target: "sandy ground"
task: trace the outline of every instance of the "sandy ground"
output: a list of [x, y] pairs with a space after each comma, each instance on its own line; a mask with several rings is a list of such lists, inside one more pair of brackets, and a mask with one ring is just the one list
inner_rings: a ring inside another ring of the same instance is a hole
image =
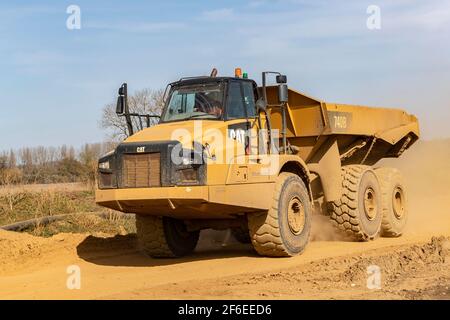
[[[450, 299], [450, 175], [450, 141], [440, 141], [419, 145], [408, 152], [405, 157], [394, 163], [402, 168], [410, 190], [409, 195], [411, 215], [405, 235], [399, 238], [382, 238], [366, 243], [339, 240], [322, 219], [316, 219], [313, 240], [303, 255], [292, 258], [268, 258], [258, 257], [250, 246], [233, 243], [221, 244], [223, 234], [215, 234], [215, 241], [206, 233], [202, 238], [199, 247], [192, 256], [181, 259], [151, 259], [141, 254], [137, 249], [135, 235], [109, 237], [100, 235], [76, 234], [60, 234], [50, 238], [37, 238], [30, 235], [0, 231], [0, 299], [32, 298], [81, 299], [242, 299], [269, 299], [273, 298], [298, 299]], [[81, 289], [67, 289], [67, 268], [72, 265], [79, 266], [81, 273]], [[367, 267], [377, 265], [381, 273], [381, 289], [367, 289]]]

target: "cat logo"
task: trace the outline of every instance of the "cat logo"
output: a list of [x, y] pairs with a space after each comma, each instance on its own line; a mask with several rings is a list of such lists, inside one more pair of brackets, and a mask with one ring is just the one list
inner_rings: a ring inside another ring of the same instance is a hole
[[141, 146], [143, 147], [137, 147], [136, 152], [139, 153], [144, 153], [145, 151], [145, 146]]
[[252, 125], [248, 122], [242, 122], [244, 123], [240, 123], [229, 125], [228, 128], [228, 137], [241, 143], [246, 143], [247, 138], [248, 134], [248, 130], [251, 126]]
[[230, 129], [228, 130], [229, 134], [229, 138], [236, 140], [241, 143], [245, 143], [245, 141], [246, 131], [242, 129]]

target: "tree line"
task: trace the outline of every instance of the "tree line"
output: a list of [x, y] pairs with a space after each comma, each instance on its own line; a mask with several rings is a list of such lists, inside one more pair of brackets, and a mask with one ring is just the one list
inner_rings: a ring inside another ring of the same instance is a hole
[[[123, 117], [118, 117], [115, 112], [115, 103], [108, 103], [103, 108], [102, 116], [98, 125], [108, 133], [108, 141], [100, 143], [88, 143], [77, 149], [72, 146], [63, 145], [58, 147], [27, 147], [16, 150], [0, 151], [0, 185], [13, 184], [18, 184], [83, 182], [91, 183], [95, 181], [96, 175], [98, 158], [112, 149], [127, 137], [127, 127]], [[128, 97], [130, 112], [142, 114], [160, 115], [164, 104], [163, 98], [164, 90], [143, 89], [135, 92]], [[133, 119], [135, 128], [140, 129], [137, 119]], [[151, 125], [157, 124], [153, 118]]]
[[55, 183], [78, 182], [93, 182], [95, 179], [98, 158], [105, 153], [114, 148], [115, 142], [105, 142], [101, 143], [84, 144], [81, 148], [77, 149], [72, 146], [63, 145], [59, 147], [46, 147], [42, 146], [34, 147], [27, 147], [16, 150], [12, 150], [0, 152], [0, 184], [14, 184]]

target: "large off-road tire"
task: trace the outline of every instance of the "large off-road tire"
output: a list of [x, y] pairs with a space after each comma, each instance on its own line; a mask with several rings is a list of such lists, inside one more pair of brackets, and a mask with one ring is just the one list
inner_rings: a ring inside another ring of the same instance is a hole
[[309, 241], [310, 236], [312, 213], [312, 207], [307, 189], [300, 177], [292, 173], [288, 173], [284, 172], [279, 175], [276, 182], [271, 208], [265, 212], [249, 214], [248, 221], [249, 231], [252, 243], [258, 254], [265, 256], [294, 256], [303, 252]]
[[187, 232], [185, 224], [181, 221], [176, 219], [165, 217], [161, 217], [142, 215], [136, 215], [136, 223], [137, 235], [140, 247], [147, 254], [152, 257], [163, 258], [171, 258], [184, 256], [192, 252], [195, 248], [199, 238], [199, 232]]
[[398, 237], [402, 235], [408, 219], [407, 197], [406, 188], [401, 173], [396, 168], [378, 168], [374, 170], [379, 178], [382, 195], [382, 206], [383, 214], [381, 230], [381, 235], [385, 237]]
[[376, 174], [369, 166], [357, 165], [342, 166], [342, 195], [340, 200], [330, 202], [328, 205], [331, 221], [338, 228], [354, 239], [360, 241], [366, 241], [375, 239], [379, 234], [382, 218], [382, 213], [381, 192], [378, 180]]
[[232, 234], [237, 241], [243, 244], [247, 244], [251, 243], [251, 239], [248, 230], [243, 228], [232, 228], [231, 231]]

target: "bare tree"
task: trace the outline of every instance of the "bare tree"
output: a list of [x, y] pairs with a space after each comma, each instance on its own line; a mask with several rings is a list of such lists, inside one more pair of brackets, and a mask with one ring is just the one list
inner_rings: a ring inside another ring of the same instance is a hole
[[3, 150], [0, 154], [0, 170], [2, 170], [8, 168], [8, 161], [9, 161], [7, 153], [4, 151]]
[[33, 163], [36, 165], [41, 166], [45, 166], [49, 163], [50, 159], [49, 161], [48, 149], [46, 147], [42, 146], [39, 146], [32, 149]]
[[[128, 96], [128, 103], [131, 114], [132, 113], [155, 115], [160, 115], [164, 105], [163, 97], [164, 93], [163, 89], [156, 90], [148, 89], [144, 89], [135, 92], [134, 94]], [[115, 111], [116, 107], [116, 103], [110, 103], [104, 107], [102, 117], [100, 123], [100, 127], [109, 131], [111, 139], [115, 141], [121, 141], [128, 136], [127, 127], [124, 117], [118, 117]], [[142, 124], [136, 116], [132, 118], [134, 128], [141, 130], [146, 127], [146, 121], [144, 118]], [[157, 124], [157, 118], [150, 118], [150, 126]]]
[[97, 165], [98, 158], [117, 147], [117, 142], [111, 141], [106, 141], [101, 143], [86, 144], [80, 149], [76, 149], [72, 146], [68, 145], [62, 145], [58, 147], [48, 147], [44, 146], [28, 147], [16, 150], [4, 151], [0, 151], [0, 187], [21, 183], [48, 183], [71, 182], [77, 182], [81, 181], [90, 183], [91, 185], [95, 182]]
[[32, 168], [33, 164], [33, 160], [31, 148], [27, 147], [20, 150], [19, 151], [21, 162], [25, 170], [29, 170]]
[[15, 152], [11, 149], [9, 153], [8, 163], [8, 167], [11, 168], [15, 168], [17, 164], [17, 160]]

